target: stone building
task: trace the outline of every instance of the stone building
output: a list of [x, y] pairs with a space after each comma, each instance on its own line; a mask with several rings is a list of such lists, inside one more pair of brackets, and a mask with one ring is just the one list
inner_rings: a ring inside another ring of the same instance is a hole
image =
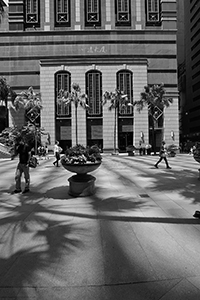
[[178, 30], [179, 34], [177, 54], [178, 64], [178, 77], [180, 97], [181, 127], [181, 137], [182, 143], [192, 145], [190, 144], [200, 140], [200, 126], [199, 122], [200, 118], [200, 44], [199, 40], [200, 30], [200, 1], [184, 1], [178, 0]]
[[[91, 112], [85, 112], [82, 108], [78, 108], [78, 143], [85, 145], [98, 144], [105, 151], [113, 149], [114, 145], [113, 137], [114, 133], [114, 112], [108, 110], [108, 106], [101, 106], [102, 95], [106, 91], [114, 91], [118, 88], [127, 94], [130, 102], [140, 99], [140, 94], [146, 84], [159, 84], [163, 82], [168, 96], [173, 97], [173, 104], [163, 111], [159, 111], [157, 120], [155, 120], [156, 136], [156, 144], [158, 149], [162, 138], [169, 144], [174, 143], [179, 145], [178, 102], [176, 45], [176, 0], [14, 0], [4, 1], [0, 0], [2, 8], [0, 26], [0, 76], [4, 76], [17, 93], [31, 86], [42, 94], [43, 108], [41, 115], [41, 125], [50, 133], [52, 141], [59, 140], [62, 147], [74, 145], [75, 141], [75, 131], [74, 108], [67, 109], [57, 104], [58, 91], [62, 88], [70, 91], [72, 82], [79, 83], [82, 91], [88, 95]], [[127, 145], [138, 145], [141, 137], [147, 145], [152, 142], [152, 131], [149, 124], [147, 107], [139, 114], [133, 107], [119, 112], [117, 119], [117, 146], [120, 151], [124, 151]]]

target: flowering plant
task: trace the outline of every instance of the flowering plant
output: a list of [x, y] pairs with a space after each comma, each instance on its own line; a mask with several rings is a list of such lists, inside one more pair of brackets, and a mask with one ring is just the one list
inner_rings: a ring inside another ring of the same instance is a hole
[[177, 151], [179, 150], [179, 147], [177, 145], [173, 144], [172, 144], [167, 147], [167, 151], [169, 156], [175, 156]]
[[177, 145], [173, 144], [172, 144], [168, 146], [167, 149], [168, 152], [175, 152], [175, 154], [177, 150], [178, 152], [179, 147]]
[[98, 146], [95, 145], [90, 147], [89, 146], [85, 148], [83, 145], [77, 144], [77, 145], [66, 150], [64, 155], [61, 159], [61, 163], [64, 164], [79, 164], [94, 163], [101, 162], [102, 158]]

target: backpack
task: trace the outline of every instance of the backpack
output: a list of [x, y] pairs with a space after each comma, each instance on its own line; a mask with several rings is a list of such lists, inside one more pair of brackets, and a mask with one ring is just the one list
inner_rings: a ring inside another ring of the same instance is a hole
[[34, 168], [36, 168], [38, 164], [38, 161], [36, 157], [34, 156], [32, 156], [29, 161], [29, 167]]

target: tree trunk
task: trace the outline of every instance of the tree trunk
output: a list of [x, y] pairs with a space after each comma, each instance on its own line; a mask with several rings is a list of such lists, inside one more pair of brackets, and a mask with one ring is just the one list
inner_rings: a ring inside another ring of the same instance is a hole
[[151, 117], [152, 119], [152, 143], [154, 155], [156, 155], [156, 149], [155, 138], [155, 134], [154, 121], [153, 117]]
[[115, 115], [114, 128], [114, 153], [116, 153], [116, 128], [117, 114], [117, 108], [115, 108]]
[[78, 143], [78, 130], [77, 117], [77, 106], [75, 106], [75, 127], [76, 141], [76, 146]]

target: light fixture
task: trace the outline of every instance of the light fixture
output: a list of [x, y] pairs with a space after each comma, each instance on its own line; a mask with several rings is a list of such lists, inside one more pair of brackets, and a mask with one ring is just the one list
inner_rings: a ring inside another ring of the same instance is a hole
[[144, 142], [144, 134], [142, 130], [140, 133], [140, 137], [143, 144]]
[[170, 134], [173, 141], [175, 138], [175, 136], [174, 131], [171, 131], [171, 134]]

